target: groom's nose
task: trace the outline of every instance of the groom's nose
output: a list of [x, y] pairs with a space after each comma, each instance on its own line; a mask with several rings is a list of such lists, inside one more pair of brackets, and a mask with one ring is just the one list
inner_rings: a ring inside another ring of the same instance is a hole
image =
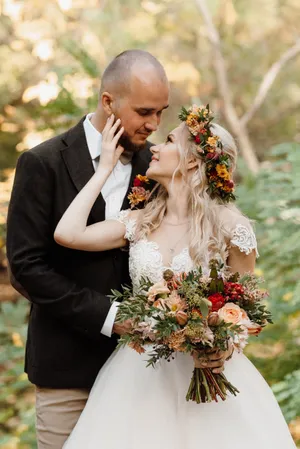
[[155, 115], [150, 118], [149, 118], [145, 124], [146, 125], [144, 125], [148, 132], [155, 132], [158, 128], [160, 120], [156, 115]]

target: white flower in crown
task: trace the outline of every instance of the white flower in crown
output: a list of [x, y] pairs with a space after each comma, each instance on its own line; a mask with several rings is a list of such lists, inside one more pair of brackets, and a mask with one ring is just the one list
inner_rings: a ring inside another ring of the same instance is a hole
[[190, 107], [189, 112], [193, 114], [197, 114], [197, 116], [199, 112], [202, 111], [202, 112], [205, 117], [208, 113], [208, 111], [206, 107], [207, 106], [201, 105], [199, 106], [195, 104], [193, 104], [191, 108]]

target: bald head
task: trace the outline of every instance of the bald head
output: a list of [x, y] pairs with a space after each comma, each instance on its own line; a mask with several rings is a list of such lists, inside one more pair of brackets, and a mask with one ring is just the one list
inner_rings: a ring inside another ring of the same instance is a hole
[[163, 67], [157, 59], [148, 52], [141, 50], [127, 50], [115, 57], [105, 70], [102, 77], [100, 95], [104, 92], [109, 92], [119, 97], [121, 97], [130, 93], [134, 79], [140, 78], [142, 82], [153, 81], [157, 80], [162, 83], [168, 84], [167, 76]]
[[169, 101], [169, 84], [164, 69], [157, 59], [148, 52], [140, 50], [128, 50], [117, 56], [109, 65], [103, 74], [99, 100], [96, 110], [91, 119], [93, 124], [101, 133], [108, 119], [113, 113], [115, 120], [120, 119], [124, 131], [119, 142], [125, 149], [123, 155], [127, 152], [132, 154], [145, 146], [147, 138], [158, 128], [163, 111], [168, 107]]

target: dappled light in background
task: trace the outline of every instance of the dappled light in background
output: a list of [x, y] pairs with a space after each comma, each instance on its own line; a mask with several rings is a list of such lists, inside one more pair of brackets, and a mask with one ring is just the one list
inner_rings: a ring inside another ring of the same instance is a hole
[[60, 88], [57, 83], [57, 78], [58, 80], [56, 73], [51, 72], [46, 75], [46, 81], [40, 81], [37, 85], [28, 87], [24, 92], [22, 98], [23, 102], [26, 103], [30, 102], [37, 98], [42, 106], [46, 106], [51, 100], [55, 100], [60, 92]]

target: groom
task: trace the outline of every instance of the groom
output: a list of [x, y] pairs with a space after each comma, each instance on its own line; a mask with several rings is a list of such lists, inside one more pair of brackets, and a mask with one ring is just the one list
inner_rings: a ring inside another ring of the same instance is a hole
[[36, 385], [37, 436], [39, 449], [60, 449], [75, 425], [84, 407], [91, 388], [99, 370], [111, 354], [116, 345], [116, 334], [121, 334], [127, 327], [114, 324], [116, 311], [106, 296], [114, 289], [120, 289], [122, 284], [128, 283], [128, 254], [118, 249], [104, 252], [87, 252], [71, 250], [56, 244], [53, 238], [55, 228], [62, 215], [76, 195], [92, 176], [98, 165], [101, 154], [101, 134], [107, 119], [112, 113], [120, 119], [125, 129], [121, 142], [125, 150], [92, 209], [88, 223], [94, 223], [116, 215], [120, 210], [129, 208], [127, 196], [137, 174], [144, 175], [151, 157], [150, 144], [146, 139], [158, 128], [163, 110], [168, 107], [169, 88], [165, 71], [159, 62], [149, 53], [141, 50], [130, 50], [122, 53], [111, 62], [103, 74], [97, 111], [82, 118], [78, 124], [63, 134], [53, 138], [22, 154], [18, 162], [7, 222], [7, 252], [14, 286], [30, 300], [31, 305], [26, 352], [25, 369], [31, 382]]

